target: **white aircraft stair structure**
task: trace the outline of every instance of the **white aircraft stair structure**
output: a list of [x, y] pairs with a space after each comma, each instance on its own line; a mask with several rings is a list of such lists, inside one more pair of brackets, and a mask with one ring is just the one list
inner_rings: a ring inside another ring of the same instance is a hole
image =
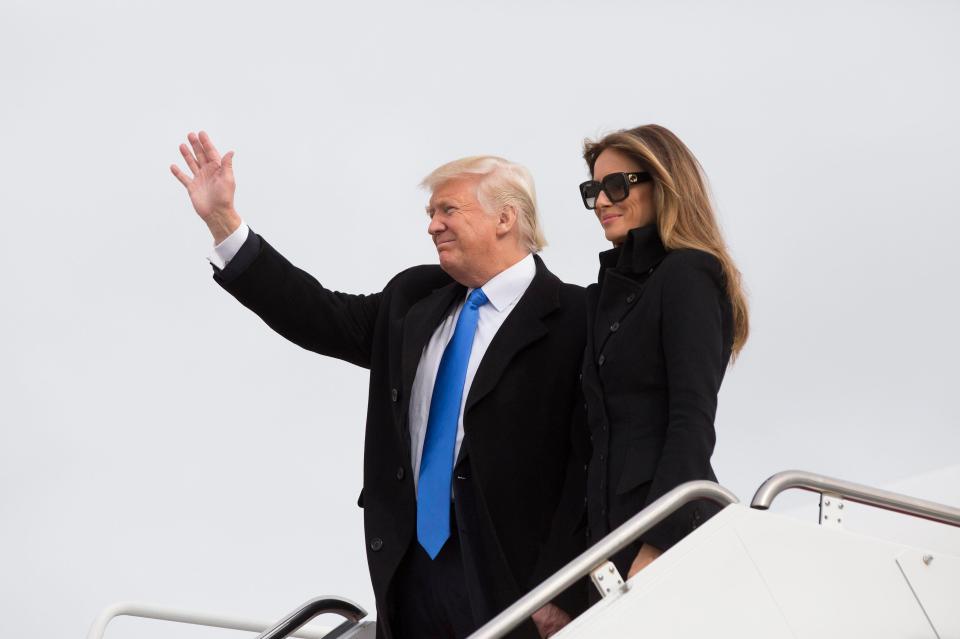
[[[855, 502], [960, 528], [960, 509], [802, 471], [785, 471], [770, 478], [758, 489], [750, 507], [742, 506], [730, 491], [710, 481], [687, 482], [662, 496], [471, 635], [469, 639], [497, 639], [505, 635], [570, 586], [589, 574], [602, 599], [553, 637], [557, 639], [641, 638], [876, 639], [960, 639], [960, 558], [844, 530], [844, 504]], [[275, 624], [229, 616], [170, 609], [146, 604], [119, 603], [107, 608], [94, 623], [86, 639], [101, 639], [111, 619], [123, 615], [261, 632], [257, 639], [316, 638], [373, 639], [376, 623], [363, 620], [367, 613], [353, 602], [337, 597], [321, 597], [311, 600]], [[722, 510], [625, 583], [608, 559], [686, 503], [699, 499], [709, 499], [723, 506]], [[821, 494], [819, 525], [766, 511], [778, 494], [793, 487]], [[330, 612], [346, 619], [333, 629], [305, 626], [312, 618]]]
[[[844, 503], [855, 502], [960, 527], [960, 509], [802, 471], [788, 471], [772, 476], [756, 493], [750, 508], [740, 505], [734, 495], [716, 483], [699, 481], [683, 484], [651, 504], [472, 635], [469, 639], [493, 639], [501, 637], [586, 574], [601, 591], [602, 599], [553, 637], [562, 639], [650, 637], [680, 639], [719, 637], [783, 639], [960, 639], [960, 558], [844, 530]], [[726, 507], [626, 583], [607, 559], [687, 502], [700, 498], [708, 498]], [[777, 495], [791, 487], [821, 493], [820, 525], [766, 511]]]

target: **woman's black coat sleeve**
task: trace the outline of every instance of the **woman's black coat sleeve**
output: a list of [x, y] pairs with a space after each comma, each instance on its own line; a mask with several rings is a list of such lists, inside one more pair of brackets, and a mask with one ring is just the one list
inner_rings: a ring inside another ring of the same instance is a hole
[[[647, 497], [647, 505], [681, 483], [697, 479], [715, 480], [710, 462], [716, 439], [714, 424], [718, 393], [729, 356], [729, 340], [724, 339], [728, 332], [729, 303], [723, 289], [721, 265], [713, 256], [697, 251], [681, 251], [664, 264], [661, 310], [661, 340], [666, 371], [668, 399], [668, 421], [662, 452]], [[692, 503], [681, 509], [644, 536], [644, 541], [662, 550], [667, 550], [717, 509], [710, 504]]]

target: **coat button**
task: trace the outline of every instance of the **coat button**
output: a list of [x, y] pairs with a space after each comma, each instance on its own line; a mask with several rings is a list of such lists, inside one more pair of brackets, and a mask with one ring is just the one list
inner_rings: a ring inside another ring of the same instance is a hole
[[396, 475], [397, 480], [403, 480], [405, 476], [405, 472], [404, 468], [401, 466], [397, 468]]
[[610, 327], [610, 331], [612, 332], [616, 332], [619, 328], [620, 326], [619, 322], [614, 322]]
[[375, 536], [370, 542], [369, 546], [372, 551], [376, 552], [381, 550], [383, 546], [383, 540]]
[[631, 293], [626, 297], [626, 301], [628, 304], [633, 302], [636, 298], [636, 294], [635, 293]]
[[399, 394], [398, 389], [395, 388], [391, 389], [391, 398], [392, 402], [397, 402], [398, 400]]
[[598, 364], [599, 366], [603, 366], [603, 365], [606, 360], [605, 355], [601, 354], [598, 359]]

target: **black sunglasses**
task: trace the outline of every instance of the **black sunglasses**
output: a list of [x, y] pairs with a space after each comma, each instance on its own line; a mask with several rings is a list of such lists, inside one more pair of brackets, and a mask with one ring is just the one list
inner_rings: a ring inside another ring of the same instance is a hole
[[587, 209], [595, 209], [596, 200], [601, 191], [605, 193], [611, 202], [618, 202], [627, 198], [630, 186], [645, 182], [651, 181], [652, 177], [649, 172], [620, 173], [615, 173], [605, 176], [602, 181], [590, 180], [584, 182], [579, 185], [580, 193], [584, 204]]

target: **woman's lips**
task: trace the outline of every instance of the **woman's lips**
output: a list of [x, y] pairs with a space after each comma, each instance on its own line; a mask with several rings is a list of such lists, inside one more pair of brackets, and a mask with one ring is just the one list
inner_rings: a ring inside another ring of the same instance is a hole
[[601, 224], [605, 226], [611, 223], [615, 220], [621, 217], [621, 215], [613, 214], [615, 215], [608, 215], [601, 218]]

